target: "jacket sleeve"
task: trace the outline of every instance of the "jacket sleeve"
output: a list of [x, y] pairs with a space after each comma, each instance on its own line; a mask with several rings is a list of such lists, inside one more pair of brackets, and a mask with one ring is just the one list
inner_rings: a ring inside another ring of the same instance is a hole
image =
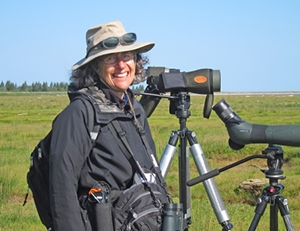
[[83, 164], [87, 156], [92, 148], [92, 144], [86, 123], [86, 108], [80, 100], [73, 102], [61, 112], [53, 123], [52, 132], [52, 138], [50, 152], [50, 195], [51, 207], [54, 223], [54, 230], [61, 231], [86, 230], [86, 223], [82, 217], [81, 210], [78, 200], [77, 194], [78, 182]]

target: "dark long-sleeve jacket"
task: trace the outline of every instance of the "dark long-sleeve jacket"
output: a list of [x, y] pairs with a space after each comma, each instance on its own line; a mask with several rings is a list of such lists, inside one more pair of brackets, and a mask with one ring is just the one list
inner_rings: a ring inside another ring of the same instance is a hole
[[[80, 100], [75, 100], [68, 105], [57, 117], [53, 123], [52, 132], [52, 141], [50, 151], [50, 197], [52, 214], [54, 219], [54, 231], [92, 230], [87, 217], [87, 212], [81, 208], [78, 198], [80, 194], [87, 193], [90, 188], [98, 181], [104, 181], [108, 183], [112, 190], [123, 190], [130, 187], [133, 181], [134, 170], [129, 162], [121, 151], [115, 139], [106, 125], [112, 120], [119, 120], [121, 127], [126, 133], [128, 141], [135, 156], [143, 168], [152, 169], [152, 163], [150, 159], [134, 124], [133, 114], [127, 105], [124, 106], [124, 100], [119, 99], [111, 90], [107, 89], [98, 90], [94, 88], [92, 90], [88, 89], [83, 89], [79, 91], [69, 93], [70, 99], [81, 94], [88, 94], [93, 95], [97, 102], [96, 108], [95, 119], [97, 123], [102, 124], [94, 147], [89, 134], [87, 108], [85, 104]], [[135, 114], [146, 132], [146, 137], [154, 153], [155, 148], [146, 117], [143, 109], [135, 99], [131, 91], [129, 90], [130, 99], [134, 106]]]

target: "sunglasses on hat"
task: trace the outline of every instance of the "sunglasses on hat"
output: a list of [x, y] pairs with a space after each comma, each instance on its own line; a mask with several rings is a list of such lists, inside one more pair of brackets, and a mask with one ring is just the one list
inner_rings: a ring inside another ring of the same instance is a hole
[[116, 48], [119, 44], [124, 45], [130, 45], [134, 43], [136, 41], [137, 37], [135, 33], [127, 33], [120, 37], [110, 37], [106, 39], [103, 40], [96, 45], [91, 48], [87, 53], [86, 58], [88, 57], [89, 53], [93, 50], [101, 48], [110, 49]]

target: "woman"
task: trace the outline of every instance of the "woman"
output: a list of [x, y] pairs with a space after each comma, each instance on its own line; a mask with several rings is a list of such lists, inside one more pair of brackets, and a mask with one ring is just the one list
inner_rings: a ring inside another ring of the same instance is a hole
[[55, 231], [80, 230], [93, 230], [86, 212], [79, 199], [82, 195], [86, 195], [96, 182], [103, 181], [107, 183], [112, 190], [124, 190], [132, 186], [135, 171], [120, 149], [114, 137], [109, 131], [107, 124], [113, 120], [119, 120], [121, 127], [126, 133], [129, 144], [137, 160], [143, 168], [152, 170], [153, 166], [146, 149], [137, 131], [138, 126], [142, 126], [146, 132], [146, 138], [155, 156], [155, 147], [144, 111], [135, 99], [133, 94], [129, 87], [137, 78], [142, 78], [144, 74], [143, 65], [148, 62], [140, 54], [153, 49], [154, 43], [137, 43], [135, 34], [126, 32], [121, 22], [116, 21], [105, 24], [99, 25], [88, 30], [86, 34], [87, 49], [85, 58], [76, 63], [72, 68], [71, 84], [68, 93], [71, 100], [83, 94], [91, 96], [97, 101], [97, 105], [100, 109], [100, 115], [96, 114], [97, 123], [102, 124], [95, 145], [91, 140], [87, 123], [87, 106], [80, 100], [73, 100], [58, 116], [53, 123], [52, 140], [50, 154], [50, 195]]

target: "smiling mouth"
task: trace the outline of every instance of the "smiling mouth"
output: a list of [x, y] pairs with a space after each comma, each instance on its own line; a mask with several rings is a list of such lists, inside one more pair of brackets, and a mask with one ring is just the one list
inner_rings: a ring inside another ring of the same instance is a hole
[[112, 75], [117, 78], [122, 78], [128, 76], [129, 73], [127, 72], [123, 73], [117, 74]]

